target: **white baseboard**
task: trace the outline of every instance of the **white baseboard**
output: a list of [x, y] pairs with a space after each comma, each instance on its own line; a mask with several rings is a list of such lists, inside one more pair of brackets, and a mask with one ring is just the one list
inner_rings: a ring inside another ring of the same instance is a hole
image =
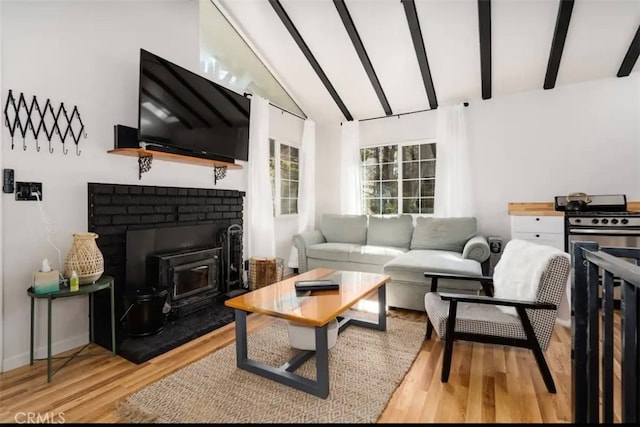
[[[83, 334], [60, 341], [52, 343], [52, 356], [84, 345], [88, 343], [88, 338], [85, 333]], [[29, 351], [3, 359], [2, 372], [6, 372], [22, 366], [28, 365], [30, 361]], [[34, 359], [46, 359], [47, 353], [46, 343], [44, 346], [36, 347], [34, 351]]]

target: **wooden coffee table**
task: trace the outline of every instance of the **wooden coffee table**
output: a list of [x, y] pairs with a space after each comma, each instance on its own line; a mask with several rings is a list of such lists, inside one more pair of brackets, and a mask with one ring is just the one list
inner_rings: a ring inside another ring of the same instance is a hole
[[[385, 285], [390, 280], [390, 276], [371, 273], [342, 271], [319, 268], [230, 299], [225, 301], [225, 305], [235, 309], [235, 320], [237, 367], [286, 385], [322, 398], [328, 397], [329, 393], [328, 339], [327, 330], [330, 322], [337, 318], [339, 322], [338, 334], [348, 326], [353, 325], [386, 331], [386, 304]], [[279, 367], [273, 367], [259, 361], [248, 359], [246, 315], [252, 312], [259, 313], [292, 321], [297, 323], [315, 327], [315, 351], [308, 350], [300, 351], [290, 360]], [[379, 310], [376, 323], [362, 319], [340, 316], [358, 301], [377, 290]], [[340, 284], [340, 290], [296, 292], [294, 282], [298, 280], [322, 279], [332, 278]], [[315, 354], [316, 358], [316, 379], [314, 380], [295, 374], [294, 371]]]

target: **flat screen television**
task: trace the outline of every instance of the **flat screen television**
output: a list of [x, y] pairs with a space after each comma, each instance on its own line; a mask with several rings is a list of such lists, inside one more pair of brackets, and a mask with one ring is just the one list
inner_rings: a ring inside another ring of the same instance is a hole
[[138, 142], [145, 143], [148, 148], [196, 157], [232, 162], [236, 160], [248, 161], [250, 103], [249, 99], [235, 92], [149, 52], [141, 48], [140, 55]]

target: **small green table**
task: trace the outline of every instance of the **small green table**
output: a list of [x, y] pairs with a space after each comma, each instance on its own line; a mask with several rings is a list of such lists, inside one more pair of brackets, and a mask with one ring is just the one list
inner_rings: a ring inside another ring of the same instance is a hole
[[[95, 282], [91, 284], [81, 285], [78, 291], [70, 291], [69, 286], [63, 287], [58, 291], [46, 293], [35, 293], [32, 286], [26, 291], [31, 299], [30, 354], [30, 365], [33, 365], [34, 360], [45, 360], [43, 359], [34, 359], [34, 311], [35, 299], [47, 299], [48, 303], [47, 338], [47, 379], [50, 383], [52, 377], [55, 372], [51, 372], [51, 362], [52, 358], [51, 351], [52, 313], [52, 301], [56, 299], [71, 297], [82, 295], [89, 295], [90, 342], [94, 342], [93, 319], [93, 294], [101, 290], [110, 289], [112, 350], [114, 355], [116, 354], [115, 319], [115, 310], [114, 279], [110, 276], [102, 276]], [[85, 346], [70, 356], [66, 357], [68, 360], [58, 370], [65, 366], [83, 350]]]

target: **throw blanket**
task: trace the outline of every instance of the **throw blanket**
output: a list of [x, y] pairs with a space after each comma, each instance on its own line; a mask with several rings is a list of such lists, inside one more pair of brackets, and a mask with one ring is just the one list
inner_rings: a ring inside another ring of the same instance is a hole
[[[542, 275], [550, 260], [556, 256], [564, 256], [569, 258], [568, 254], [554, 247], [534, 243], [518, 239], [513, 239], [507, 243], [503, 255], [495, 268], [493, 276], [494, 284], [494, 294], [495, 298], [529, 301], [536, 301], [539, 284]], [[497, 306], [502, 312], [518, 316], [514, 307]]]

